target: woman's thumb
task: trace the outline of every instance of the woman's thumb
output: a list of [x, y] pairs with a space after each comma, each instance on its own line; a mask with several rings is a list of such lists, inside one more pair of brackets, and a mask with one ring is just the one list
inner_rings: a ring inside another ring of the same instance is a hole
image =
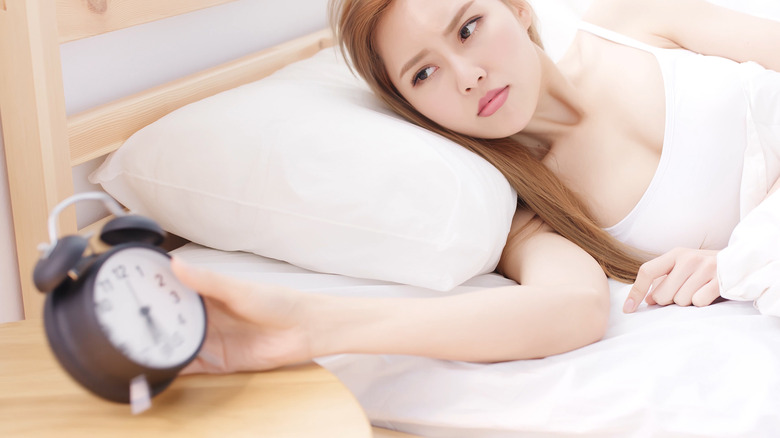
[[235, 286], [230, 286], [233, 280], [220, 274], [198, 267], [192, 265], [173, 255], [171, 263], [171, 268], [175, 276], [185, 285], [204, 296], [215, 298], [224, 301], [230, 301], [233, 297], [228, 296], [236, 291]]

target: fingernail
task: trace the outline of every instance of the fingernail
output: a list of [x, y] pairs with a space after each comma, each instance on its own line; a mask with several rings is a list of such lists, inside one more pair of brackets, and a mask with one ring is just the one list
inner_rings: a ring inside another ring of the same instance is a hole
[[172, 255], [171, 258], [171, 264], [176, 264], [181, 266], [185, 266], [187, 264], [177, 256], [176, 255]]
[[194, 271], [193, 266], [188, 263], [180, 258], [174, 255], [171, 259], [171, 263], [176, 265], [178, 269], [182, 272], [187, 273], [193, 273]]
[[623, 312], [626, 313], [631, 313], [634, 309], [634, 307], [635, 303], [633, 299], [630, 298], [625, 301], [623, 308]]

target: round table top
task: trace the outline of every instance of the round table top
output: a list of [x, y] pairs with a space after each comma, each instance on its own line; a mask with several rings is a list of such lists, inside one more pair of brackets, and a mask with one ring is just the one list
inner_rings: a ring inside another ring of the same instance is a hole
[[152, 408], [138, 415], [132, 415], [129, 405], [106, 401], [88, 392], [75, 382], [60, 366], [49, 349], [41, 319], [34, 319], [0, 325], [0, 437], [49, 437], [55, 432], [58, 437], [110, 436], [114, 437], [133, 436], [146, 432], [156, 436], [195, 436], [340, 437], [372, 437], [371, 426], [356, 399], [338, 379], [325, 369], [313, 363], [265, 372], [222, 375], [196, 375], [180, 376], [162, 393], [152, 400]]

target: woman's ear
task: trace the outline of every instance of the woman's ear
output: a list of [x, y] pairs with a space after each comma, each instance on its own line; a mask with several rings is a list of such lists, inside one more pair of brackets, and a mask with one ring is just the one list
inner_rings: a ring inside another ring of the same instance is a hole
[[525, 2], [520, 2], [524, 5], [518, 8], [519, 18], [524, 27], [528, 29], [533, 25], [534, 21], [534, 14], [531, 9], [529, 5]]
[[505, 0], [504, 2], [512, 11], [517, 17], [520, 22], [524, 27], [524, 28], [529, 29], [533, 25], [534, 19], [534, 14], [529, 3], [524, 0]]

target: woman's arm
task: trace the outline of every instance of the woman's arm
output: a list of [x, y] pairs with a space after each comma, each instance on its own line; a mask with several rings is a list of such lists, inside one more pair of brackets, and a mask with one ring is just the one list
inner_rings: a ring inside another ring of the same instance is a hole
[[596, 262], [581, 249], [544, 226], [531, 224], [526, 232], [517, 232], [531, 216], [525, 213], [517, 213], [500, 266], [504, 274], [522, 284], [439, 298], [405, 299], [355, 299], [345, 306], [346, 301], [330, 300], [327, 310], [312, 331], [315, 342], [315, 354], [329, 354], [339, 352], [386, 353], [419, 355], [445, 359], [486, 362], [543, 357], [575, 349], [599, 340], [605, 333], [609, 310], [609, 291], [605, 275]]
[[516, 232], [529, 217], [520, 213], [516, 219], [501, 265], [505, 273], [524, 284], [436, 298], [361, 298], [315, 295], [287, 289], [243, 282], [206, 271], [189, 267], [174, 260], [174, 270], [184, 283], [201, 292], [206, 298], [209, 314], [209, 335], [201, 357], [187, 372], [228, 372], [265, 369], [337, 353], [405, 354], [466, 361], [489, 362], [542, 357], [575, 349], [599, 340], [605, 332], [609, 311], [609, 292], [605, 275], [593, 259], [576, 246], [543, 226]]
[[780, 22], [743, 13], [713, 4], [704, 0], [595, 0], [586, 18], [626, 34], [633, 36], [660, 47], [681, 47], [701, 54], [722, 56], [739, 62], [755, 61], [767, 68], [780, 71], [780, 52], [776, 49], [780, 40]]

